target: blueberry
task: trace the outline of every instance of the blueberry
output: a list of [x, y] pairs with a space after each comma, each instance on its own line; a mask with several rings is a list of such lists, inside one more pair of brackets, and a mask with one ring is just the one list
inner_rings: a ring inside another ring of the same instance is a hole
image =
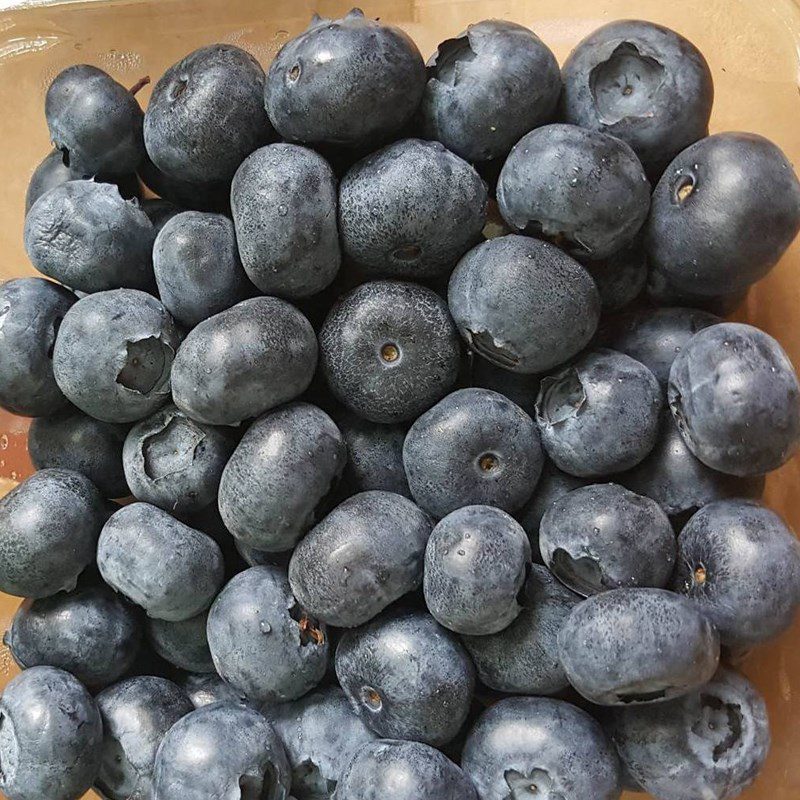
[[448, 293], [450, 310], [461, 334], [472, 350], [497, 366], [519, 373], [536, 373], [545, 371], [573, 357], [589, 342], [597, 327], [600, 313], [600, 298], [595, 283], [583, 267], [555, 246], [529, 237], [509, 235], [493, 239], [477, 246], [463, 257], [451, 276]]
[[496, 365], [482, 357], [470, 353], [469, 384], [474, 387], [489, 389], [503, 395], [520, 407], [532, 417], [535, 413], [535, 403], [539, 388], [540, 379], [536, 375], [513, 372]]
[[484, 505], [470, 505], [455, 510], [442, 519], [433, 529], [426, 548], [424, 574], [424, 593], [426, 604], [434, 618], [443, 626], [458, 633], [478, 636], [496, 633], [509, 626], [522, 610], [517, 600], [531, 562], [531, 548], [524, 530], [514, 519], [500, 509]]
[[253, 151], [267, 142], [273, 133], [262, 102], [264, 72], [254, 57], [240, 48], [227, 44], [215, 44], [197, 49], [169, 68], [155, 85], [144, 118], [144, 140], [149, 158], [162, 171], [183, 181], [206, 183], [230, 180], [240, 163]]
[[471, 161], [486, 161], [504, 156], [523, 135], [554, 118], [561, 89], [561, 77], [555, 56], [533, 32], [521, 25], [502, 20], [486, 20], [471, 25], [457, 37], [443, 41], [428, 62], [428, 80], [420, 109], [424, 135], [438, 140], [461, 157]]
[[97, 696], [97, 702], [103, 721], [103, 761], [94, 787], [108, 800], [124, 800], [153, 798], [153, 774], [157, 750], [168, 730], [183, 717], [192, 711], [193, 707], [187, 695], [179, 686], [163, 678], [143, 676], [130, 678], [107, 689]]
[[712, 295], [706, 295], [684, 291], [674, 288], [662, 275], [651, 270], [648, 276], [648, 282], [646, 288], [646, 295], [649, 302], [654, 306], [688, 307], [701, 310], [719, 317], [726, 317], [731, 315], [743, 305], [747, 298], [750, 287], [729, 292], [722, 292]]
[[256, 416], [301, 394], [310, 384], [317, 362], [317, 341], [311, 325], [299, 311], [285, 301], [271, 297], [257, 297], [242, 302], [200, 323], [186, 337], [176, 357], [172, 373], [172, 389], [175, 404], [191, 418], [208, 424], [237, 425], [244, 420]]
[[744, 677], [729, 669], [721, 668], [709, 683], [684, 697], [663, 703], [615, 710], [609, 728], [621, 758], [630, 772], [646, 791], [663, 800], [695, 800], [701, 797], [710, 800], [725, 800], [738, 796], [756, 777], [765, 761], [770, 746], [770, 735], [765, 702], [754, 686]]
[[65, 165], [74, 171], [89, 176], [105, 173], [119, 175], [135, 171], [144, 154], [144, 146], [142, 136], [143, 113], [133, 93], [120, 84], [99, 68], [85, 64], [70, 66], [59, 73], [49, 86], [45, 99], [45, 112], [51, 140], [62, 155]]
[[289, 298], [300, 298], [315, 294], [329, 285], [337, 274], [341, 260], [336, 215], [337, 199], [336, 178], [329, 164], [315, 151], [292, 144], [278, 143], [261, 148], [250, 155], [237, 170], [231, 186], [231, 204], [239, 251], [245, 271], [254, 284], [264, 293]]
[[155, 241], [153, 252], [153, 265], [160, 298], [167, 310], [181, 323], [189, 328], [251, 296], [254, 290], [241, 266], [233, 223], [225, 215], [192, 211], [187, 211], [176, 214], [164, 224]]
[[659, 419], [662, 408], [662, 391], [652, 372], [642, 364], [626, 355], [605, 349], [598, 349], [584, 355], [570, 366], [542, 380], [537, 406], [536, 419], [544, 448], [557, 467], [566, 472], [581, 477], [603, 476], [621, 472], [641, 462], [653, 448], [657, 440]]
[[106, 519], [105, 502], [97, 489], [86, 476], [69, 470], [46, 469], [38, 472], [14, 488], [0, 500], [0, 590], [8, 594], [37, 599], [74, 589], [79, 575], [93, 559], [99, 534]]
[[148, 198], [140, 201], [140, 207], [150, 220], [157, 237], [165, 225], [174, 217], [181, 213], [185, 213], [183, 209], [171, 201], [159, 198]]
[[382, 737], [417, 740], [438, 747], [452, 740], [461, 728], [470, 709], [475, 681], [474, 668], [466, 652], [455, 636], [442, 627], [428, 614], [413, 612], [399, 612], [382, 616], [362, 627], [344, 634], [336, 650], [335, 666], [338, 679], [353, 707], [365, 723]]
[[800, 386], [791, 362], [777, 341], [759, 329], [739, 323], [721, 323], [706, 328], [695, 335], [676, 358], [671, 368], [668, 389], [669, 406], [686, 444], [695, 456], [712, 469], [738, 476], [759, 475], [777, 468], [791, 458], [800, 443]]
[[216, 670], [222, 678], [256, 702], [282, 702], [300, 697], [318, 684], [325, 674], [328, 660], [328, 640], [325, 627], [304, 610], [293, 595], [284, 572], [275, 566], [251, 567], [228, 581], [209, 611], [207, 630], [208, 643]]
[[414, 139], [403, 139], [371, 154], [353, 166], [342, 179], [339, 194], [339, 225], [344, 253], [361, 266], [367, 275], [379, 277], [403, 277], [426, 280], [448, 274], [461, 256], [479, 241], [486, 217], [487, 195], [485, 184], [473, 167], [438, 143]]
[[208, 610], [186, 620], [174, 622], [151, 618], [147, 620], [147, 630], [148, 640], [154, 651], [165, 660], [181, 669], [197, 673], [213, 673], [215, 669], [209, 649], [206, 633]]
[[284, 749], [273, 729], [260, 713], [246, 706], [221, 703], [197, 709], [180, 719], [167, 733], [160, 746], [156, 758], [153, 784], [157, 800], [208, 800], [213, 797], [239, 797], [243, 800], [286, 800], [290, 782], [290, 770]]
[[460, 350], [457, 332], [443, 300], [432, 290], [414, 284], [391, 281], [373, 281], [357, 287], [332, 308], [320, 332], [321, 365], [331, 393], [352, 411], [373, 422], [392, 423], [415, 418], [448, 392], [457, 379]]
[[585, 596], [627, 586], [665, 587], [669, 581], [676, 563], [676, 544], [674, 532], [666, 514], [654, 500], [634, 493], [614, 483], [591, 485], [575, 489], [554, 502], [544, 515], [541, 522], [539, 542], [544, 562], [557, 578], [574, 591]]
[[568, 797], [572, 800], [617, 800], [620, 795], [620, 779], [618, 758], [599, 725], [585, 712], [565, 702], [546, 698], [520, 697], [500, 700], [480, 717], [470, 733], [462, 757], [462, 768], [475, 785], [480, 800], [529, 800], [543, 796], [555, 800]]
[[573, 609], [558, 636], [559, 653], [562, 665], [572, 686], [589, 701], [602, 705], [623, 705], [652, 702], [680, 696], [694, 690], [710, 679], [716, 669], [719, 656], [719, 636], [712, 623], [691, 600], [660, 588], [626, 588], [612, 590], [591, 596]]
[[303, 606], [316, 617], [336, 627], [355, 627], [366, 622], [403, 595], [419, 587], [422, 581], [425, 548], [433, 524], [428, 515], [407, 498], [389, 492], [370, 491], [355, 495], [339, 505], [299, 542], [289, 563], [289, 580], [295, 595]]
[[116, 591], [143, 608], [149, 616], [170, 621], [186, 620], [207, 608], [221, 587], [224, 567], [221, 553], [216, 543], [207, 535], [176, 520], [155, 506], [140, 502], [126, 506], [113, 514], [102, 530], [98, 544], [97, 561], [102, 578]]
[[582, 598], [565, 587], [543, 566], [533, 564], [519, 598], [521, 608], [514, 621], [502, 631], [490, 635], [474, 636], [462, 636], [462, 642], [472, 658], [481, 682], [489, 688], [506, 693], [545, 695], [556, 694], [568, 688], [569, 683], [558, 658], [557, 637], [571, 610]]
[[359, 9], [354, 9], [341, 19], [329, 20], [315, 15], [307, 29], [282, 47], [269, 68], [265, 89], [264, 100], [271, 122], [282, 137], [290, 141], [313, 142], [353, 145], [372, 142], [399, 130], [415, 112], [424, 90], [425, 70], [421, 55], [411, 38], [401, 30], [366, 18]]
[[490, 390], [471, 388], [453, 392], [416, 420], [409, 431], [404, 444], [403, 458], [412, 496], [427, 511], [439, 518], [462, 506], [482, 504], [495, 506], [511, 513], [520, 508], [531, 495], [542, 469], [543, 457], [536, 426], [528, 415], [504, 396]]
[[0, 789], [9, 800], [76, 800], [90, 788], [99, 770], [102, 754], [103, 727], [97, 705], [83, 686], [69, 673], [50, 667], [34, 667], [13, 678], [6, 686], [0, 699]]
[[678, 291], [703, 295], [717, 295], [742, 290], [763, 277], [776, 263], [800, 230], [800, 183], [784, 153], [773, 143], [759, 135], [742, 133], [721, 133], [700, 140], [683, 151], [670, 163], [653, 193], [651, 212], [646, 231], [647, 250], [652, 269]]
[[714, 94], [711, 72], [704, 58], [694, 45], [676, 32], [651, 22], [635, 20], [619, 20], [603, 26], [586, 37], [573, 49], [562, 68], [564, 87], [562, 109], [566, 121], [586, 128], [611, 134], [627, 142], [637, 154], [652, 178], [657, 179], [671, 159], [684, 148], [706, 135]]
[[227, 683], [214, 672], [198, 674], [194, 673], [186, 673], [179, 682], [186, 692], [195, 708], [199, 708], [219, 703], [234, 704], [247, 704], [247, 700], [244, 694]]
[[90, 688], [102, 688], [117, 680], [130, 669], [138, 653], [142, 635], [140, 623], [134, 611], [106, 587], [100, 585], [82, 587], [68, 593], [59, 593], [50, 597], [36, 600], [25, 600], [16, 613], [4, 640], [17, 663], [23, 668], [45, 665], [57, 667], [73, 674], [77, 679]]
[[790, 626], [800, 603], [800, 545], [794, 534], [776, 513], [754, 502], [732, 499], [710, 503], [698, 511], [684, 527], [678, 539], [678, 564], [672, 587], [691, 598], [718, 629], [722, 643], [734, 647], [750, 647], [775, 636]]
[[314, 522], [316, 509], [340, 476], [346, 459], [346, 448], [341, 433], [328, 415], [313, 405], [298, 402], [289, 404], [260, 417], [250, 426], [225, 467], [220, 485], [219, 510], [226, 527], [236, 539], [251, 547], [264, 551], [290, 550]]
[[232, 176], [223, 181], [200, 180], [200, 182], [188, 180], [168, 174], [160, 170], [146, 155], [139, 166], [138, 175], [142, 182], [157, 196], [182, 208], [206, 212], [228, 213], [230, 201], [230, 185]]
[[336, 800], [379, 800], [390, 797], [394, 800], [476, 800], [477, 796], [471, 782], [460, 769], [443, 754], [430, 746], [417, 742], [384, 739], [362, 745], [354, 754], [342, 773], [336, 791]]
[[565, 124], [552, 124], [537, 129], [522, 137], [511, 151], [502, 169], [497, 188], [498, 205], [503, 218], [513, 230], [550, 238], [565, 247], [572, 255], [592, 260], [605, 259], [632, 241], [647, 218], [650, 200], [650, 187], [641, 164], [635, 154], [626, 143], [610, 135]]
[[602, 261], [587, 261], [585, 266], [597, 285], [601, 300], [602, 310], [606, 313], [618, 312], [635, 301], [645, 288], [648, 276], [648, 266], [643, 246], [639, 236], [633, 242]]
[[311, 693], [296, 701], [275, 706], [264, 712], [284, 745], [292, 772], [292, 794], [299, 800], [327, 800], [332, 797], [340, 776], [356, 750], [378, 738], [353, 711], [341, 688], [335, 687]]
[[37, 469], [55, 468], [72, 470], [81, 473], [90, 479], [105, 497], [114, 498], [124, 497], [130, 494], [122, 463], [123, 444], [129, 429], [128, 425], [103, 422], [86, 415], [74, 408], [68, 408], [52, 415], [33, 420], [29, 429], [28, 449], [32, 462]]
[[24, 241], [27, 254], [38, 271], [73, 288], [87, 292], [96, 292], [123, 287], [147, 290], [153, 287], [152, 249], [155, 236], [153, 225], [135, 200], [124, 200], [115, 185], [86, 180], [72, 180], [48, 191], [35, 202], [25, 218]]
[[168, 405], [132, 427], [126, 438], [122, 455], [126, 477], [132, 493], [137, 499], [158, 506], [176, 516], [198, 511], [215, 501], [224, 467], [235, 446], [235, 441], [227, 430], [194, 421], [173, 405]]
[[60, 324], [69, 309], [76, 301], [75, 295], [65, 288], [44, 279], [27, 277], [9, 280], [0, 285], [0, 406], [15, 414], [27, 416], [42, 416], [51, 414], [66, 406], [67, 402], [55, 381], [52, 362], [53, 348]]

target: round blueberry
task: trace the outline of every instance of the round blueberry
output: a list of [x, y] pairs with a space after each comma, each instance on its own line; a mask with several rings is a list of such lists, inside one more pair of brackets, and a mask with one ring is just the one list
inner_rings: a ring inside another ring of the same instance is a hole
[[246, 705], [248, 701], [244, 694], [227, 683], [215, 673], [185, 673], [179, 682], [187, 694], [195, 709], [219, 703]]
[[209, 649], [207, 638], [207, 626], [208, 610], [188, 619], [175, 622], [151, 618], [147, 620], [147, 634], [150, 645], [159, 656], [180, 669], [196, 673], [214, 673], [215, 669]]

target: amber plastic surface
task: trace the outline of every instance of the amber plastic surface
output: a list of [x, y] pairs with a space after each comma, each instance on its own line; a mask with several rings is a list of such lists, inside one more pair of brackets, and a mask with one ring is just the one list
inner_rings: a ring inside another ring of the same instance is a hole
[[[146, 74], [156, 79], [173, 61], [196, 47], [218, 41], [234, 43], [252, 52], [266, 68], [281, 44], [304, 28], [314, 11], [331, 18], [347, 11], [350, 4], [336, 0], [119, 0], [115, 2], [74, 3], [0, 12], [0, 175], [5, 188], [0, 194], [0, 279], [33, 273], [22, 245], [24, 194], [30, 175], [50, 146], [43, 114], [43, 97], [50, 80], [65, 66], [78, 62], [98, 64], [127, 86]], [[573, 45], [589, 31], [613, 19], [634, 17], [656, 21], [682, 32], [703, 51], [713, 70], [716, 94], [711, 130], [750, 130], [777, 141], [796, 165], [800, 160], [800, 8], [790, 0], [369, 0], [361, 4], [366, 13], [402, 27], [415, 38], [426, 59], [440, 41], [485, 18], [505, 18], [528, 26], [544, 39], [562, 62]], [[746, 800], [799, 800], [800, 789], [800, 623], [787, 634], [747, 656], [741, 667], [767, 697], [773, 728], [773, 747], [762, 776], [743, 796]], [[796, 242], [770, 276], [752, 289], [740, 317], [767, 330], [782, 342], [796, 366], [800, 366], [800, 242]], [[0, 411], [0, 494], [31, 472], [25, 441], [28, 422]], [[766, 501], [796, 529], [800, 529], [799, 460], [795, 460], [767, 479]], [[20, 600], [0, 595], [0, 631], [6, 627]], [[0, 652], [0, 685], [17, 672], [4, 646]], [[148, 87], [137, 96], [146, 104]]]

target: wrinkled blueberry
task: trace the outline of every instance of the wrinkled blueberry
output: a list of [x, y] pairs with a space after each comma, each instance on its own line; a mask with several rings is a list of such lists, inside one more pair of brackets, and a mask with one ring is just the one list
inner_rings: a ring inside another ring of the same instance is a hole
[[181, 669], [196, 673], [213, 673], [215, 669], [208, 646], [206, 630], [208, 611], [204, 611], [194, 617], [176, 622], [150, 618], [147, 622], [147, 634], [148, 640], [154, 651], [165, 660]]
[[596, 283], [601, 299], [602, 310], [606, 313], [617, 312], [629, 305], [641, 294], [647, 282], [648, 268], [645, 252], [639, 236], [634, 242], [618, 251], [605, 260], [597, 261], [586, 261], [585, 266]]
[[187, 693], [194, 707], [198, 708], [219, 703], [234, 704], [247, 704], [247, 699], [244, 694], [227, 683], [214, 672], [198, 674], [194, 673], [186, 673], [179, 683]]

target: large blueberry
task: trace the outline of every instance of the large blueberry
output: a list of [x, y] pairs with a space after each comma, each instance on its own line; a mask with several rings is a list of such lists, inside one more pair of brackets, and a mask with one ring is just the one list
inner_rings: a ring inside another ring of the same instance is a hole
[[434, 746], [441, 746], [454, 738], [463, 724], [470, 709], [475, 681], [474, 668], [466, 652], [455, 636], [443, 628], [429, 614], [414, 612], [398, 612], [384, 615], [358, 629], [346, 632], [337, 646], [335, 664], [337, 677], [353, 707], [365, 723], [382, 737], [417, 740]]
[[185, 673], [179, 683], [187, 693], [194, 707], [197, 708], [218, 703], [239, 704], [247, 704], [247, 699], [244, 694], [227, 683], [215, 673]]
[[173, 396], [175, 404], [191, 418], [208, 424], [237, 425], [301, 394], [311, 382], [317, 361], [317, 340], [311, 325], [298, 310], [285, 301], [272, 297], [257, 297], [242, 302], [200, 323], [186, 337], [176, 357], [172, 375]]
[[264, 72], [255, 58], [243, 50], [230, 44], [215, 44], [197, 49], [169, 68], [154, 86], [144, 119], [144, 141], [149, 157], [160, 170], [181, 180], [202, 183], [229, 180], [245, 157], [269, 140], [273, 133], [263, 105]]
[[107, 517], [104, 499], [90, 480], [77, 472], [59, 469], [45, 469], [36, 473], [13, 489], [0, 500], [0, 590], [9, 594], [36, 599], [75, 589], [79, 575], [93, 560], [99, 533]]
[[299, 542], [289, 563], [289, 578], [295, 597], [316, 617], [336, 627], [355, 627], [366, 622], [403, 595], [419, 587], [422, 581], [425, 547], [432, 528], [431, 518], [410, 500], [397, 494], [381, 491], [370, 491], [355, 495], [339, 505]]
[[9, 280], [0, 285], [0, 405], [15, 414], [29, 416], [41, 416], [51, 414], [65, 406], [66, 401], [54, 378], [52, 360], [54, 343], [62, 320], [76, 300], [75, 295], [67, 289], [44, 279], [27, 277]]
[[264, 100], [271, 121], [281, 136], [292, 141], [356, 145], [380, 139], [400, 129], [416, 110], [424, 90], [425, 70], [421, 55], [411, 38], [399, 29], [365, 17], [361, 9], [354, 9], [341, 19], [331, 20], [315, 15], [307, 29], [282, 47], [269, 68], [265, 87]]
[[800, 385], [791, 362], [777, 341], [759, 329], [741, 323], [721, 323], [701, 330], [685, 346], [672, 365], [668, 388], [668, 399], [671, 412], [689, 449], [704, 463], [713, 469], [739, 476], [759, 475], [777, 468], [791, 458], [800, 444]]
[[511, 513], [520, 508], [530, 496], [539, 478], [544, 460], [536, 425], [524, 411], [505, 397], [491, 390], [471, 388], [453, 392], [416, 420], [409, 431], [404, 444], [403, 458], [412, 496], [427, 511], [439, 518], [462, 506], [482, 504], [495, 506]]
[[594, 335], [600, 317], [600, 299], [596, 285], [587, 270], [554, 245], [525, 236], [509, 235], [492, 239], [475, 247], [462, 258], [450, 278], [448, 297], [450, 311], [462, 336], [473, 350], [497, 366], [519, 373], [539, 373], [562, 363], [577, 354]]
[[658, 701], [686, 694], [709, 680], [717, 667], [719, 656], [719, 636], [712, 622], [689, 599], [659, 588], [622, 588], [591, 596], [573, 609], [558, 635], [558, 648], [562, 665], [572, 686], [591, 702], [602, 705], [623, 705]]
[[256, 702], [281, 702], [298, 698], [318, 684], [325, 674], [328, 660], [328, 639], [325, 627], [304, 610], [293, 595], [283, 570], [276, 567], [263, 566], [247, 569], [228, 582], [211, 607], [207, 627], [208, 644], [216, 670], [222, 678]]
[[170, 372], [180, 340], [180, 333], [172, 318], [159, 301], [150, 295], [136, 290], [120, 289], [86, 296], [77, 302], [65, 316], [57, 336], [53, 356], [53, 368], [56, 381], [67, 398], [82, 411], [102, 421], [119, 423], [136, 421], [151, 414], [168, 400], [170, 391]]
[[504, 699], [495, 704], [479, 718], [469, 735], [462, 756], [462, 768], [475, 785], [480, 800], [533, 800], [542, 796], [556, 800], [617, 800], [620, 795], [620, 774], [617, 756], [598, 723], [582, 710], [562, 701], [544, 698], [520, 697]]
[[196, 673], [213, 673], [215, 669], [211, 656], [207, 639], [207, 623], [208, 611], [206, 610], [194, 617], [180, 621], [169, 621], [152, 618], [147, 619], [146, 626], [148, 641], [155, 652], [165, 660], [181, 669]]
[[413, 419], [446, 394], [456, 381], [459, 366], [460, 348], [457, 332], [444, 301], [432, 290], [415, 284], [392, 281], [373, 281], [357, 287], [332, 308], [319, 334], [321, 365], [329, 387], [335, 396], [351, 410], [373, 422], [387, 423]]
[[219, 491], [219, 510], [226, 527], [236, 539], [258, 550], [275, 552], [291, 549], [315, 521], [317, 508], [340, 476], [346, 459], [346, 448], [341, 434], [331, 418], [320, 409], [310, 404], [297, 402], [284, 406], [257, 419], [246, 432], [224, 469]]

